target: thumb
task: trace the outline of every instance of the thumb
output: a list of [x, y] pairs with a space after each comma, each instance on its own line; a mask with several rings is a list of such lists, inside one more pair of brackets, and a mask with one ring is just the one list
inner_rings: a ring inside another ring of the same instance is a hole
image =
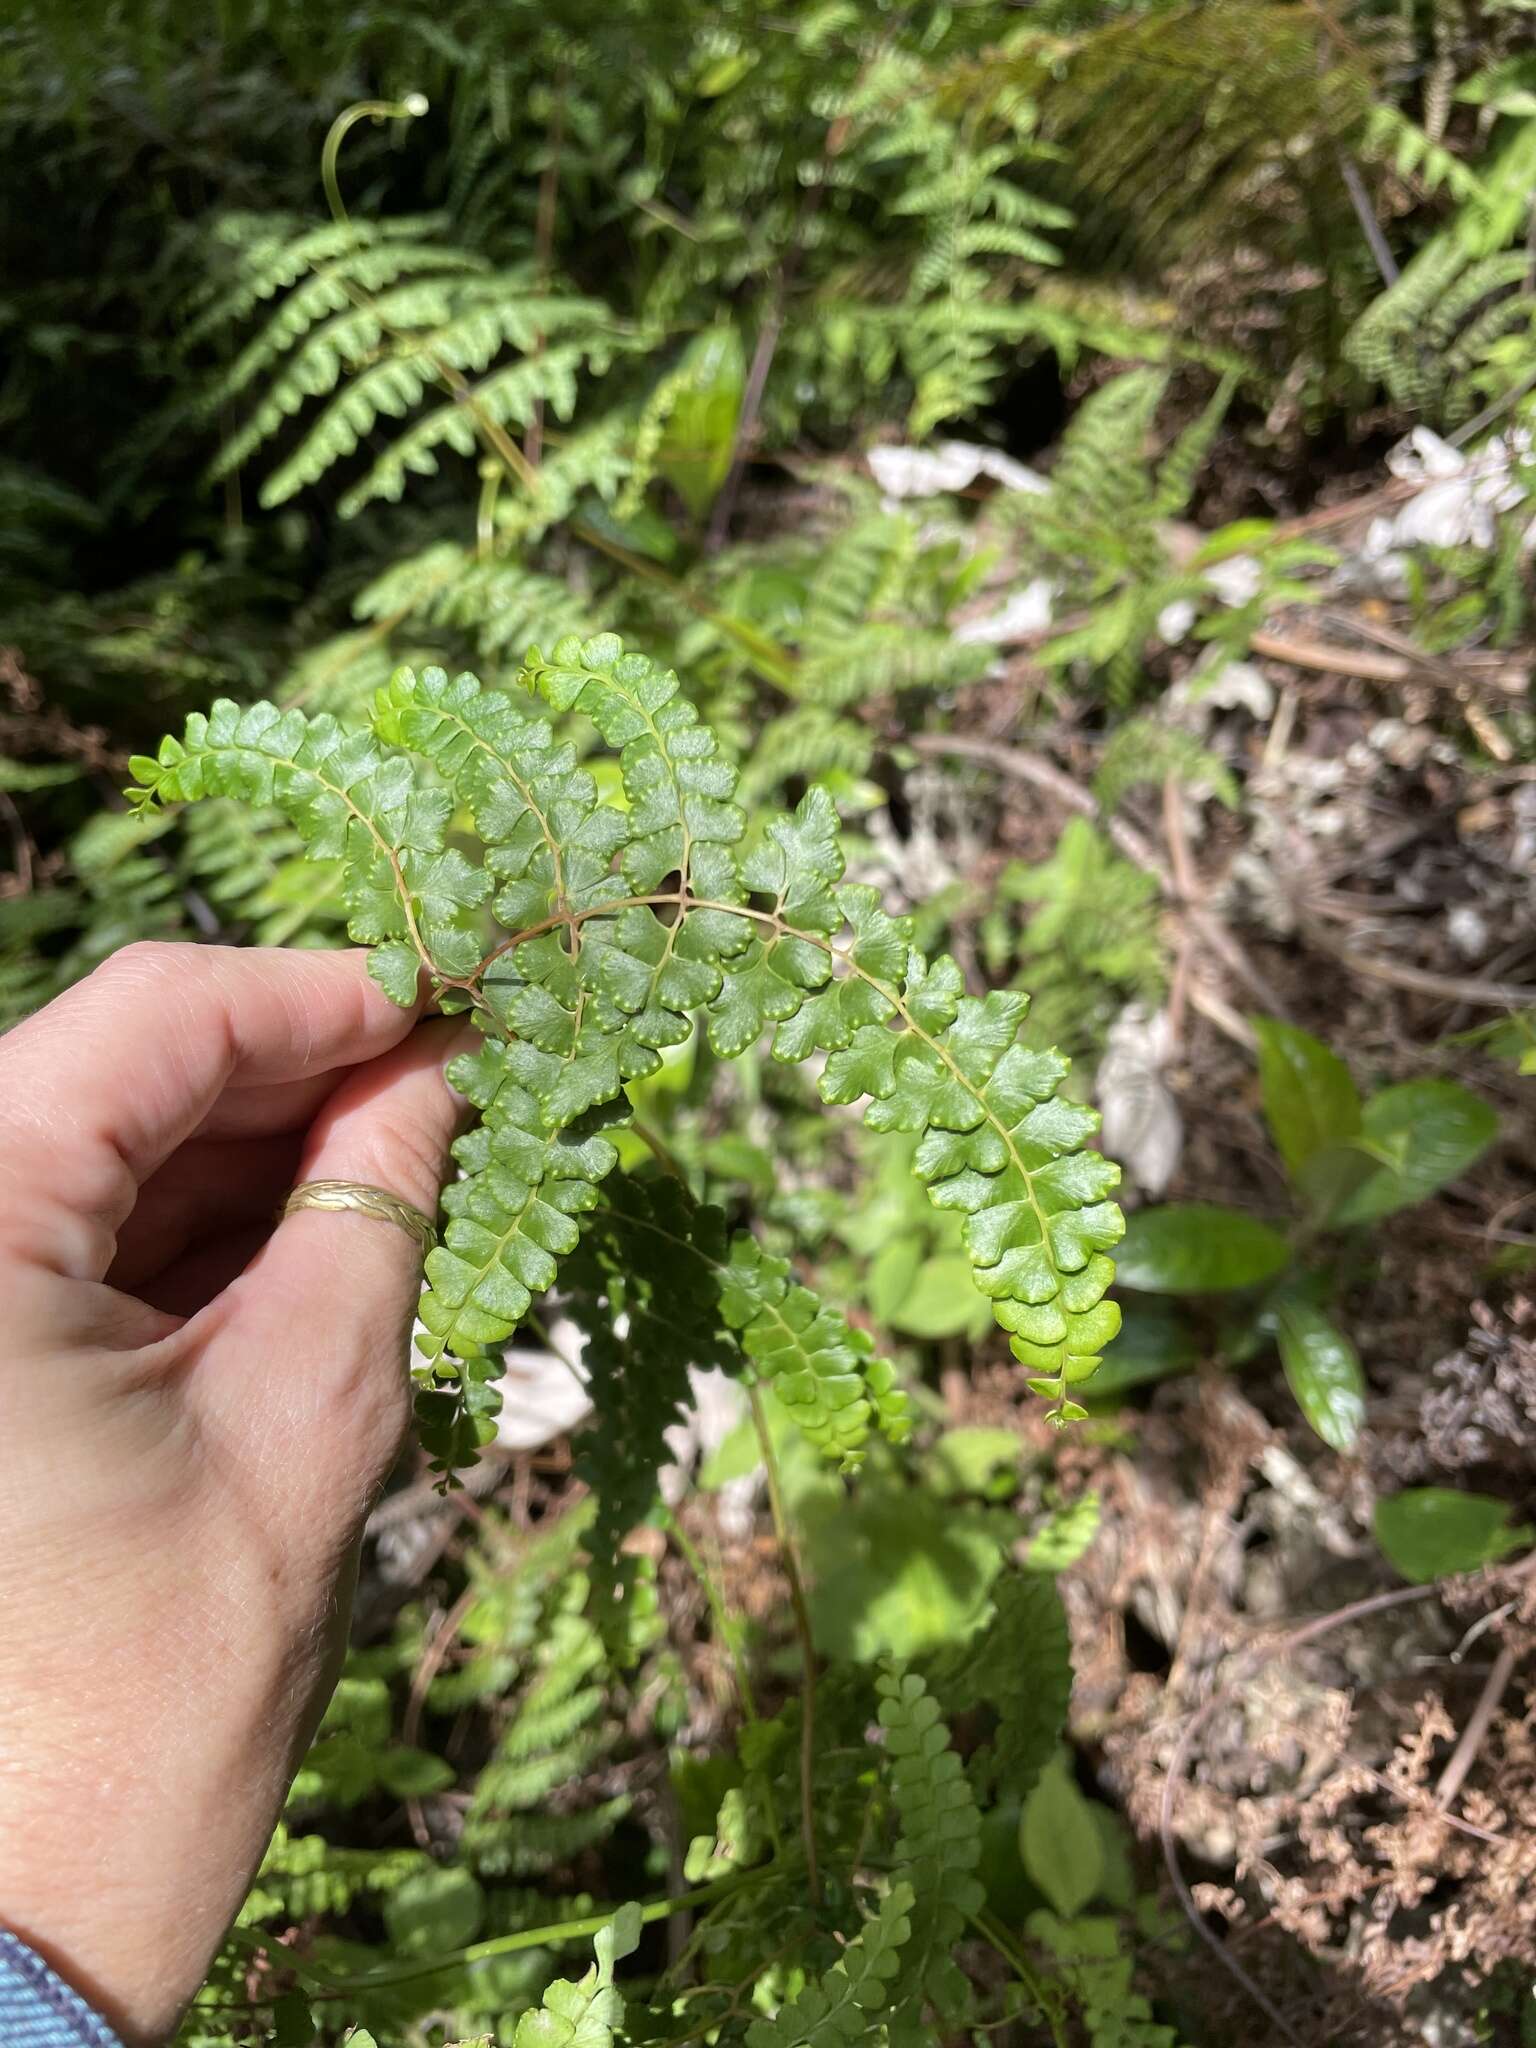
[[[306, 1446], [314, 1448], [346, 1487], [359, 1511], [394, 1457], [409, 1416], [408, 1345], [421, 1283], [423, 1249], [402, 1227], [366, 1213], [304, 1209], [284, 1217], [255, 1261], [222, 1299], [227, 1312], [205, 1347], [199, 1373], [205, 1400], [238, 1405], [247, 1427], [260, 1414], [260, 1435], [288, 1438], [281, 1463], [303, 1482]], [[398, 1049], [357, 1069], [330, 1096], [310, 1129], [296, 1181], [345, 1180], [384, 1190], [435, 1218], [452, 1142], [466, 1108], [445, 1081], [444, 1063], [464, 1047], [464, 1024], [444, 1021], [421, 1026]]]

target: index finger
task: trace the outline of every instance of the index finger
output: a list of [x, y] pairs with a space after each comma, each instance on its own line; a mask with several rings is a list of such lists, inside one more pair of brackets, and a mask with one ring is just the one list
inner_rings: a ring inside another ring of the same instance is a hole
[[[50, 1206], [113, 1232], [132, 1207], [137, 1187], [199, 1126], [227, 1088], [299, 1081], [373, 1059], [405, 1038], [419, 1013], [393, 1004], [368, 976], [365, 953], [245, 949], [146, 942], [129, 946], [0, 1042], [0, 1228], [14, 1240], [13, 1224]], [[73, 1271], [98, 1265], [100, 1246], [62, 1260]]]

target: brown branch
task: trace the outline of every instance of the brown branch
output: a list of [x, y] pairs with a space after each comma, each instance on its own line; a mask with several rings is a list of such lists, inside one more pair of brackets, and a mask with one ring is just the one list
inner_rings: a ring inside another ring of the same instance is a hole
[[1511, 983], [1497, 982], [1470, 976], [1445, 975], [1408, 964], [1358, 952], [1333, 935], [1324, 921], [1314, 915], [1300, 912], [1301, 925], [1307, 937], [1357, 975], [1447, 1002], [1460, 1002], [1483, 1008], [1514, 1009], [1530, 1007], [1536, 999], [1536, 988]]
[[1514, 1645], [1506, 1643], [1499, 1651], [1490, 1669], [1480, 1697], [1435, 1788], [1435, 1800], [1444, 1808], [1454, 1799], [1475, 1762], [1491, 1722], [1516, 1667], [1518, 1653]]
[[[1287, 1020], [1287, 1007], [1224, 924], [1208, 909], [1184, 899], [1175, 875], [1142, 833], [1118, 816], [1102, 820], [1107, 836], [1131, 862], [1153, 876], [1169, 903], [1185, 918], [1194, 932], [1268, 1013]], [[1017, 748], [951, 735], [918, 735], [909, 742], [917, 753], [971, 759], [1010, 777], [1030, 783], [1081, 815], [1097, 819], [1100, 809], [1090, 792], [1044, 757]]]
[[1416, 665], [1405, 658], [1348, 649], [1325, 643], [1290, 639], [1260, 630], [1251, 636], [1249, 646], [1254, 653], [1283, 661], [1291, 666], [1321, 672], [1352, 676], [1368, 681], [1401, 684], [1413, 678]]

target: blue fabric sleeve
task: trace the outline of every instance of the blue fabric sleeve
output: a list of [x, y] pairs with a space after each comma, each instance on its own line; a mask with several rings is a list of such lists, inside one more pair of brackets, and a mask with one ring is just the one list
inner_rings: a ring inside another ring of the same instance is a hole
[[0, 2048], [122, 2048], [117, 2036], [67, 1984], [30, 1948], [13, 1935], [0, 1928]]

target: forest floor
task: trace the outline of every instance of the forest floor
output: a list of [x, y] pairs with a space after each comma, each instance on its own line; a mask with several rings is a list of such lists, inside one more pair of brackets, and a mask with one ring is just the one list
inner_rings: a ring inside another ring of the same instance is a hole
[[[1474, 1087], [1498, 1109], [1501, 1139], [1472, 1172], [1383, 1228], [1345, 1279], [1341, 1301], [1369, 1383], [1366, 1428], [1349, 1456], [1330, 1450], [1301, 1419], [1272, 1352], [1229, 1366], [1215, 1316], [1193, 1370], [1140, 1387], [1062, 1438], [1048, 1427], [999, 1337], [946, 1347], [939, 1384], [947, 1427], [1017, 1433], [1019, 1526], [1092, 1493], [1101, 1507], [1096, 1536], [1059, 1579], [1072, 1625], [1076, 1676], [1070, 1725], [1082, 1782], [1135, 1830], [1146, 1884], [1161, 1889], [1181, 1936], [1147, 1952], [1168, 2002], [1253, 2040], [1373, 2043], [1470, 2038], [1434, 2018], [1429, 1989], [1449, 1962], [1529, 1957], [1536, 1942], [1536, 1841], [1512, 1824], [1536, 1794], [1536, 1737], [1518, 1666], [1536, 1640], [1536, 1585], [1522, 1568], [1489, 1571], [1440, 1606], [1393, 1573], [1370, 1536], [1374, 1499], [1405, 1484], [1479, 1488], [1526, 1506], [1536, 1421], [1536, 1145], [1530, 1086], [1477, 1035], [1533, 985], [1536, 770], [1515, 764], [1500, 721], [1529, 678], [1524, 657], [1489, 650], [1444, 661], [1417, 652], [1401, 605], [1369, 591], [1265, 622], [1250, 665], [1268, 715], [1236, 700], [1208, 720], [1204, 740], [1230, 762], [1244, 793], [1233, 811], [1147, 795], [1120, 810], [1117, 846], [1159, 878], [1173, 969], [1162, 1075], [1184, 1133], [1166, 1193], [1274, 1217], [1288, 1196], [1262, 1117], [1248, 1014], [1285, 1018], [1337, 1048], [1375, 1085], [1446, 1075]], [[1024, 642], [989, 680], [965, 692], [934, 752], [987, 763], [970, 840], [979, 894], [1007, 859], [1043, 860], [1092, 785], [1100, 737], [1067, 715]], [[576, 1491], [565, 1441], [493, 1457], [469, 1491], [438, 1500], [420, 1474], [381, 1508], [361, 1612], [366, 1637], [407, 1597], [448, 1602], [438, 1580], [490, 1500], [525, 1527], [560, 1509]], [[785, 1591], [767, 1516], [697, 1492], [682, 1513], [719, 1559], [731, 1605], [771, 1637], [782, 1624]], [[694, 1739], [707, 1743], [733, 1713], [730, 1673], [693, 1575], [662, 1568], [670, 1637], [687, 1669]], [[1349, 478], [1298, 524], [1359, 555], [1401, 489]], [[910, 830], [923, 805], [921, 756], [892, 802]]]

